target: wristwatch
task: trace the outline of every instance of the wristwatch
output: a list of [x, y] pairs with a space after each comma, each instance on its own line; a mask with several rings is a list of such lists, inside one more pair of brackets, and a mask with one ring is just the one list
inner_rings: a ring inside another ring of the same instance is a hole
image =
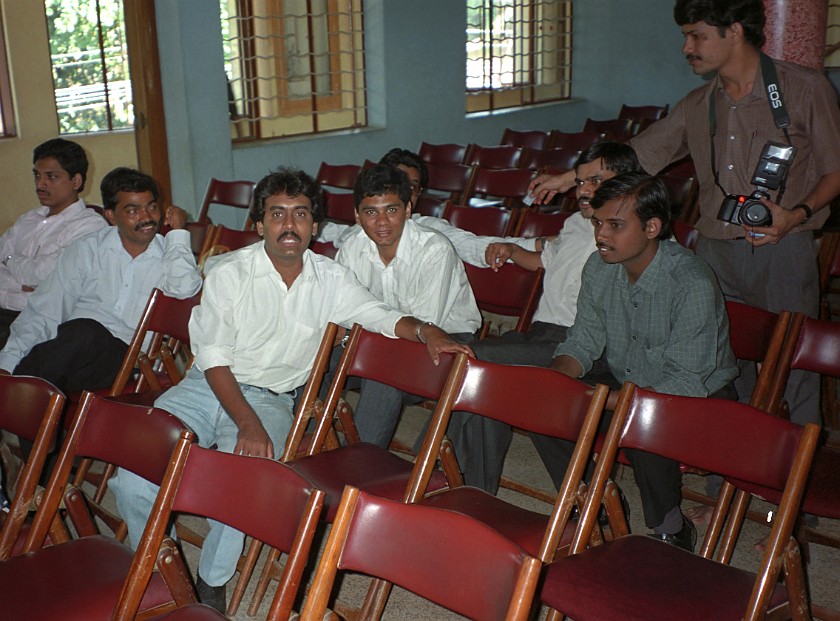
[[432, 326], [436, 325], [432, 322], [425, 322], [418, 324], [415, 331], [415, 335], [419, 342], [425, 344], [426, 342], [421, 336], [421, 331], [422, 327], [427, 326]]
[[801, 203], [794, 206], [792, 210], [800, 209], [804, 210], [806, 217], [804, 221], [799, 224], [803, 224], [806, 222], [812, 217], [813, 213], [810, 207], [807, 204]]

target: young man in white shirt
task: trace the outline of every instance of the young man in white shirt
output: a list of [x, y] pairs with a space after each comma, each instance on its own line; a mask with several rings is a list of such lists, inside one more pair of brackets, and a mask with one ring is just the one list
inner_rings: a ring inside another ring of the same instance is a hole
[[[117, 168], [104, 177], [100, 187], [106, 217], [113, 225], [74, 242], [61, 253], [55, 268], [33, 293], [26, 307], [11, 326], [11, 334], [0, 355], [0, 370], [43, 377], [65, 391], [110, 387], [113, 382], [152, 289], [156, 287], [173, 297], [186, 298], [198, 292], [202, 282], [190, 248], [189, 233], [185, 230], [186, 212], [170, 205], [164, 216], [157, 202], [159, 197], [157, 185], [151, 177], [133, 169]], [[164, 221], [173, 229], [164, 239], [157, 232]]]
[[[249, 456], [273, 458], [281, 453], [293, 420], [294, 392], [306, 382], [327, 322], [349, 326], [357, 322], [369, 329], [386, 335], [425, 343], [434, 361], [443, 352], [472, 352], [469, 348], [453, 341], [442, 329], [394, 309], [374, 297], [346, 268], [307, 249], [323, 217], [319, 185], [304, 172], [282, 169], [257, 183], [251, 217], [264, 241], [224, 255], [207, 276], [200, 305], [193, 312], [190, 323], [191, 344], [196, 363], [181, 382], [162, 395], [155, 405], [175, 414], [196, 432], [200, 446], [216, 445], [222, 451]], [[225, 585], [233, 575], [243, 547], [244, 534], [211, 520], [198, 568], [197, 589], [201, 602], [225, 611]], [[110, 484], [116, 496], [118, 511], [127, 521], [130, 543], [137, 546], [158, 488], [129, 472], [120, 471]]]
[[88, 159], [82, 147], [72, 141], [56, 138], [38, 145], [33, 151], [33, 171], [36, 193], [40, 206], [22, 215], [0, 238], [0, 348], [4, 345], [9, 335], [9, 327], [26, 305], [31, 294], [53, 269], [61, 250], [77, 239], [108, 226], [106, 220], [87, 206], [78, 196], [84, 189], [88, 167]]
[[[411, 219], [412, 189], [408, 176], [398, 168], [383, 163], [361, 172], [354, 187], [357, 225], [345, 239], [336, 258], [337, 262], [349, 268], [374, 295], [391, 306], [425, 321], [438, 325], [460, 342], [470, 342], [481, 324], [481, 316], [462, 263], [451, 243], [444, 235], [418, 224]], [[413, 399], [398, 390], [375, 381], [363, 380], [354, 418], [361, 439], [387, 449], [397, 425], [404, 401]]]

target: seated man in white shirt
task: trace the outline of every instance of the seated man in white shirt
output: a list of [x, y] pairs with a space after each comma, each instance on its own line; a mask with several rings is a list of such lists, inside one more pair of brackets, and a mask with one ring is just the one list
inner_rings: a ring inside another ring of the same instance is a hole
[[[109, 387], [113, 382], [152, 289], [156, 287], [173, 297], [186, 298], [198, 292], [202, 283], [190, 246], [189, 233], [184, 228], [187, 213], [170, 205], [164, 217], [157, 202], [159, 195], [157, 185], [151, 177], [133, 169], [117, 168], [103, 178], [100, 188], [106, 217], [112, 225], [76, 241], [62, 252], [53, 271], [36, 289], [25, 308], [11, 326], [11, 334], [0, 355], [0, 370], [42, 377], [66, 392]], [[173, 230], [164, 238], [157, 233], [164, 220]]]
[[[456, 343], [443, 330], [392, 308], [372, 295], [348, 269], [307, 249], [323, 217], [320, 188], [313, 179], [301, 171], [281, 170], [264, 178], [256, 186], [251, 216], [263, 241], [222, 256], [207, 276], [200, 305], [194, 309], [189, 326], [195, 365], [181, 382], [162, 395], [155, 405], [175, 414], [196, 432], [200, 446], [218, 445], [218, 450], [250, 456], [272, 458], [281, 455], [292, 421], [295, 390], [306, 383], [326, 324], [333, 321], [347, 327], [357, 322], [371, 330], [387, 335], [425, 343], [434, 361], [443, 352], [472, 352], [467, 346]], [[198, 568], [197, 589], [201, 602], [225, 611], [225, 585], [233, 575], [244, 544], [244, 534], [211, 520]], [[137, 546], [155, 497], [157, 487], [130, 473], [120, 470], [110, 484], [116, 496], [118, 510], [127, 521], [130, 544]]]
[[[439, 326], [461, 343], [470, 342], [481, 324], [481, 316], [462, 263], [449, 240], [442, 234], [418, 224], [410, 218], [412, 206], [412, 194], [408, 176], [395, 166], [380, 164], [361, 172], [354, 187], [357, 226], [351, 229], [336, 257], [337, 262], [349, 268], [376, 297], [389, 305], [422, 320]], [[397, 425], [404, 401], [413, 398], [385, 384], [363, 379], [354, 418], [361, 439], [387, 449]]]
[[72, 141], [56, 138], [38, 145], [33, 151], [33, 174], [40, 207], [24, 213], [0, 238], [0, 347], [4, 346], [9, 334], [9, 327], [26, 305], [28, 299], [32, 292], [52, 271], [61, 250], [75, 240], [107, 226], [107, 222], [93, 210], [87, 208], [79, 195], [84, 189], [88, 167], [88, 159], [82, 147]]

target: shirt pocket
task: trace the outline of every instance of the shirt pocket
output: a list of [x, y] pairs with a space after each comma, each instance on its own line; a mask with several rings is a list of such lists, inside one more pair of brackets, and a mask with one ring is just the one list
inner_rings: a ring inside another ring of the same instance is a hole
[[287, 325], [288, 336], [284, 338], [286, 345], [279, 353], [279, 361], [284, 365], [295, 367], [300, 367], [311, 362], [311, 359], [316, 351], [322, 333], [314, 327], [301, 322], [296, 322]]

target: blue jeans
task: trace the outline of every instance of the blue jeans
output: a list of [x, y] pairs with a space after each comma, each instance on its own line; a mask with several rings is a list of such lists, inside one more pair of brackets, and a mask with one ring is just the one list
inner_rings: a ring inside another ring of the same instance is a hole
[[[201, 371], [192, 368], [181, 382], [159, 397], [154, 406], [174, 414], [196, 433], [198, 445], [206, 448], [215, 444], [220, 451], [232, 453], [237, 441], [238, 428], [220, 404]], [[233, 575], [244, 544], [244, 533], [213, 520], [208, 520], [210, 529], [202, 548], [198, 573], [209, 586], [223, 586]], [[131, 545], [136, 547], [142, 535], [159, 487], [130, 472], [120, 469], [109, 484], [116, 497], [117, 509], [126, 521]], [[293, 397], [288, 394], [276, 394], [262, 388], [240, 384], [243, 395], [259, 417], [265, 430], [273, 442], [275, 456], [281, 454], [293, 420]]]

